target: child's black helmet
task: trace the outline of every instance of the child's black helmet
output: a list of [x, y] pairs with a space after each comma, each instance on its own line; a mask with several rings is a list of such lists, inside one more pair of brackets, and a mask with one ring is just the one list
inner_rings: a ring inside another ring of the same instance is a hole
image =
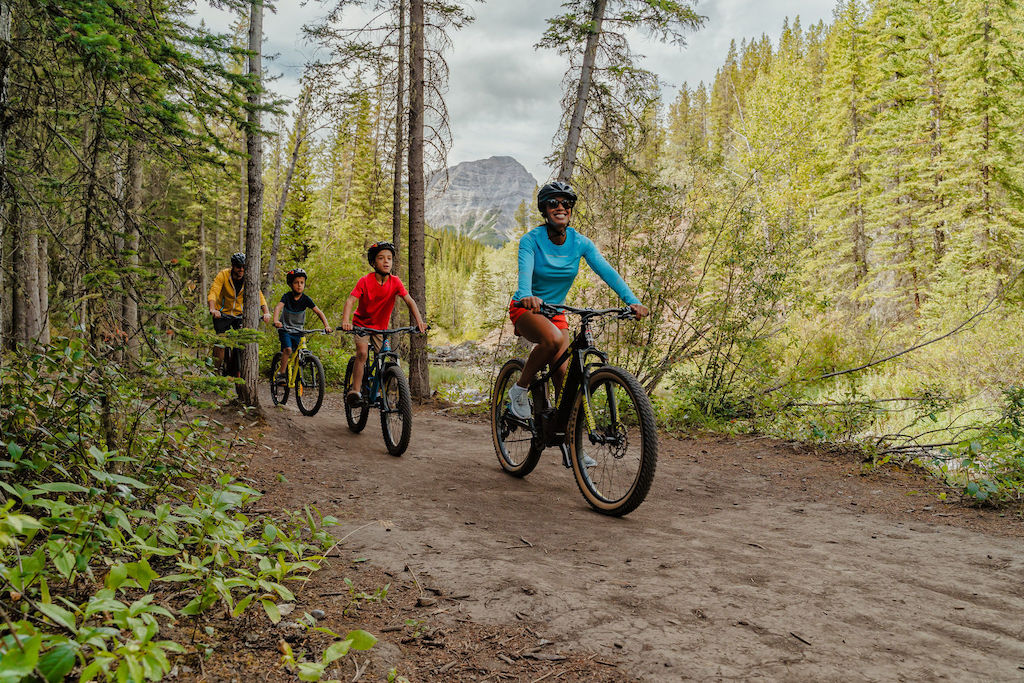
[[232, 255], [230, 260], [232, 266], [237, 266], [244, 267], [246, 264], [246, 257], [245, 253], [241, 252], [237, 252]]
[[396, 256], [396, 249], [393, 243], [386, 241], [372, 243], [368, 249], [367, 254], [367, 259], [370, 265], [374, 265], [375, 259], [378, 253], [382, 250], [387, 250], [391, 251], [393, 258]]
[[289, 271], [286, 275], [286, 280], [288, 285], [291, 286], [293, 282], [296, 277], [300, 277], [307, 278], [307, 274], [305, 270], [301, 268], [297, 268]]

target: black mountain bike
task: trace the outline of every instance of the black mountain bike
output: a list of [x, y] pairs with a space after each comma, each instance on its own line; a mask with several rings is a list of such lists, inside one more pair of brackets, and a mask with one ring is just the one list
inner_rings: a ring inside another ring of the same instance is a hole
[[[519, 378], [526, 362], [520, 358], [508, 360], [497, 374], [491, 399], [491, 418], [493, 442], [500, 465], [509, 474], [522, 478], [534, 470], [545, 447], [557, 446], [561, 450], [564, 466], [573, 470], [578, 487], [589, 504], [599, 513], [615, 516], [628, 514], [641, 504], [649, 490], [656, 470], [658, 444], [654, 415], [647, 395], [634, 376], [622, 369], [608, 364], [606, 354], [596, 348], [589, 324], [597, 318], [614, 315], [622, 319], [635, 317], [630, 308], [588, 309], [542, 304], [541, 313], [550, 317], [562, 311], [580, 316], [580, 328], [566, 352], [528, 386], [534, 407], [532, 419], [521, 419], [512, 414], [508, 406], [508, 390]], [[553, 401], [552, 368], [556, 368], [570, 360], [560, 396]]]
[[310, 334], [326, 333], [325, 330], [305, 330], [289, 328], [283, 328], [287, 333], [301, 336], [298, 348], [294, 349], [289, 359], [285, 380], [277, 380], [276, 376], [281, 360], [282, 352], [277, 352], [272, 359], [269, 374], [271, 397], [274, 405], [287, 403], [289, 392], [293, 387], [296, 403], [301, 413], [307, 416], [315, 415], [321, 407], [325, 390], [325, 372], [321, 361], [306, 346], [305, 337]]
[[[351, 431], [358, 433], [365, 427], [371, 406], [379, 409], [382, 432], [387, 451], [394, 456], [401, 456], [407, 448], [410, 440], [412, 423], [411, 394], [407, 379], [399, 364], [398, 356], [391, 348], [389, 337], [396, 334], [416, 331], [416, 327], [410, 326], [400, 328], [380, 330], [354, 326], [350, 333], [360, 336], [380, 335], [381, 345], [379, 351], [372, 343], [364, 370], [361, 391], [362, 400], [357, 406], [350, 406], [346, 399], [344, 408], [347, 423]], [[351, 388], [352, 378], [356, 359], [352, 356], [348, 362], [345, 375], [345, 387], [346, 397]]]

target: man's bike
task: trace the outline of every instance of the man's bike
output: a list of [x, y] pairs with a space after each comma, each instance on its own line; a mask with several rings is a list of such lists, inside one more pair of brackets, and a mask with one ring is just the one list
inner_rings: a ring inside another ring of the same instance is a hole
[[295, 401], [301, 413], [307, 416], [315, 415], [321, 407], [325, 391], [325, 372], [321, 361], [306, 346], [306, 336], [310, 334], [327, 333], [323, 330], [305, 330], [289, 328], [282, 328], [290, 334], [302, 336], [297, 348], [293, 350], [288, 362], [285, 380], [277, 380], [276, 376], [281, 360], [282, 352], [277, 352], [272, 359], [269, 375], [271, 399], [274, 405], [286, 404], [290, 391], [294, 389]]
[[[508, 406], [508, 391], [520, 378], [525, 362], [520, 357], [507, 361], [497, 374], [491, 399], [492, 438], [500, 465], [509, 474], [522, 478], [534, 470], [545, 447], [557, 446], [561, 450], [564, 467], [572, 469], [578, 486], [587, 502], [599, 513], [615, 516], [628, 514], [641, 504], [650, 489], [656, 468], [658, 447], [655, 418], [647, 395], [634, 376], [622, 369], [608, 364], [606, 354], [595, 347], [589, 324], [603, 316], [616, 316], [622, 319], [635, 317], [630, 308], [587, 309], [542, 304], [541, 313], [550, 317], [562, 311], [580, 316], [580, 329], [564, 354], [529, 385], [533, 406], [532, 418], [523, 420], [513, 415]], [[555, 401], [552, 386], [553, 369], [570, 360], [561, 391]]]
[[[372, 343], [366, 363], [360, 390], [362, 399], [358, 405], [351, 407], [346, 399], [344, 407], [347, 423], [351, 431], [358, 433], [365, 427], [370, 409], [374, 407], [380, 411], [380, 420], [384, 442], [389, 453], [394, 456], [401, 456], [407, 448], [410, 440], [412, 423], [411, 394], [406, 376], [400, 366], [397, 354], [392, 350], [389, 337], [396, 334], [417, 331], [415, 326], [379, 330], [361, 327], [352, 327], [351, 333], [360, 336], [379, 336], [381, 340], [379, 349]], [[353, 355], [348, 362], [345, 375], [345, 393], [350, 391], [356, 359]]]

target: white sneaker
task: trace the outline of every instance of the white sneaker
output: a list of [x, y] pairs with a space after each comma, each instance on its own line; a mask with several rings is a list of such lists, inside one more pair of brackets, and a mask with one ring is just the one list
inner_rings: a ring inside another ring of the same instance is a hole
[[526, 420], [532, 418], [532, 408], [530, 402], [529, 392], [527, 388], [520, 387], [518, 384], [514, 384], [510, 389], [508, 394], [510, 410], [515, 417]]

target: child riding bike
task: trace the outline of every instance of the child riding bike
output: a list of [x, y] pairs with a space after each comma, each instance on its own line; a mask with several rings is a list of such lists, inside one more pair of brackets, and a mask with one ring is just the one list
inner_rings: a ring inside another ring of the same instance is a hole
[[332, 332], [325, 315], [309, 296], [304, 293], [307, 275], [303, 269], [297, 268], [287, 272], [286, 279], [290, 291], [283, 294], [273, 313], [273, 324], [278, 330], [281, 346], [281, 362], [275, 379], [279, 381], [286, 380], [287, 367], [292, 351], [301, 343], [301, 336], [290, 331], [304, 329], [307, 309], [311, 309], [321, 319], [326, 333]]
[[[373, 329], [387, 329], [396, 298], [401, 297], [408, 307], [419, 331], [425, 334], [427, 325], [422, 318], [415, 301], [408, 293], [400, 279], [391, 273], [396, 252], [395, 247], [391, 242], [384, 241], [371, 244], [367, 252], [367, 260], [374, 270], [358, 280], [345, 303], [341, 328], [346, 331], [352, 330], [353, 325]], [[347, 404], [354, 407], [363, 401], [359, 390], [362, 385], [363, 370], [369, 353], [369, 340], [358, 335], [354, 340], [356, 355], [352, 380], [346, 399]], [[380, 344], [376, 335], [373, 339], [375, 348]]]

